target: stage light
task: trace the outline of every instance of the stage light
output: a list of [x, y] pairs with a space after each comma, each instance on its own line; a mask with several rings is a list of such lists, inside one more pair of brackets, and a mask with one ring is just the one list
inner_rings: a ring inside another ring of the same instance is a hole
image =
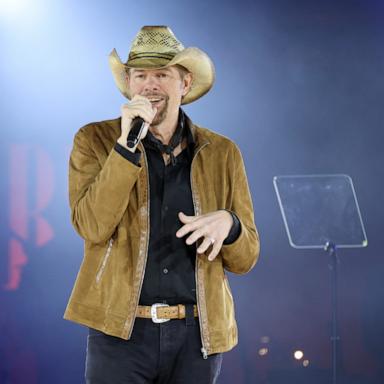
[[[0, 24], [4, 31], [8, 33], [12, 33], [11, 41], [20, 36], [20, 38], [25, 38], [27, 34], [26, 30], [30, 28], [35, 28], [33, 31], [37, 33], [44, 24], [44, 19], [48, 17], [47, 8], [44, 0], [0, 0]], [[13, 40], [12, 42], [8, 43], [13, 46], [18, 44]]]
[[304, 354], [301, 350], [296, 350], [294, 353], [294, 358], [297, 360], [301, 360], [303, 358]]
[[269, 336], [263, 336], [260, 338], [260, 342], [264, 344], [266, 344], [270, 342], [270, 340]]
[[13, 15], [18, 13], [25, 9], [28, 4], [29, 0], [0, 0], [0, 13], [6, 15]]
[[7, 27], [16, 26], [20, 27], [21, 22], [23, 26], [28, 25], [34, 25], [40, 22], [43, 11], [43, 2], [40, 0], [0, 0], [0, 21], [10, 25]]
[[304, 360], [302, 364], [303, 364], [304, 367], [308, 367], [309, 365], [309, 360]]
[[258, 352], [260, 356], [264, 356], [268, 354], [268, 348], [260, 348]]

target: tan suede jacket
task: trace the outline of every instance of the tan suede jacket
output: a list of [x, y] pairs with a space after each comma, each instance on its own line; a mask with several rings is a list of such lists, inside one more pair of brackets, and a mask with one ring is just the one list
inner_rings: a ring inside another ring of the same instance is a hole
[[[121, 118], [86, 125], [79, 130], [75, 137], [69, 164], [69, 192], [72, 223], [79, 234], [84, 240], [84, 257], [65, 312], [64, 318], [124, 339], [129, 339], [132, 332], [147, 260], [149, 237], [149, 212], [150, 208], [148, 168], [143, 145], [138, 145], [142, 153], [141, 166], [136, 166], [113, 149], [120, 134]], [[237, 214], [241, 224], [241, 234], [234, 243], [223, 246], [215, 261], [208, 261], [206, 254], [196, 255], [196, 290], [203, 356], [232, 349], [237, 343], [237, 330], [233, 300], [225, 270], [242, 275], [251, 270], [257, 261], [259, 253], [259, 240], [254, 221], [253, 207], [241, 154], [237, 146], [229, 139], [204, 128], [196, 126], [188, 118], [187, 122], [192, 132], [196, 145], [191, 167], [191, 184], [195, 214], [199, 215], [220, 209], [228, 209]]]

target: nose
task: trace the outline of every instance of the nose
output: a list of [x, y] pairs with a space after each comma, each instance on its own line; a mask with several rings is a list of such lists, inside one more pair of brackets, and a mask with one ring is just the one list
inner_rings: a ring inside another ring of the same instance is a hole
[[145, 80], [144, 86], [144, 90], [145, 92], [152, 91], [157, 91], [159, 90], [159, 86], [158, 79], [154, 76], [149, 75]]

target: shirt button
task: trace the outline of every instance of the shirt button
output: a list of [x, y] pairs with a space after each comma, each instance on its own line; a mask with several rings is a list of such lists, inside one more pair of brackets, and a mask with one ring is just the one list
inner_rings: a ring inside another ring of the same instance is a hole
[[164, 207], [164, 211], [168, 211], [168, 206], [166, 204]]
[[164, 274], [167, 274], [168, 273], [168, 269], [166, 268], [164, 268], [163, 271]]

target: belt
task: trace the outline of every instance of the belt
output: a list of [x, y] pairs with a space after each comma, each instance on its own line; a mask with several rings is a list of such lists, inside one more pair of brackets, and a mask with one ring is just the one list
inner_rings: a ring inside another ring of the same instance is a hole
[[[174, 306], [170, 306], [167, 304], [160, 303], [156, 303], [151, 306], [138, 306], [136, 314], [136, 317], [143, 318], [150, 318], [155, 323], [162, 323], [168, 321], [172, 319], [184, 319], [186, 316], [186, 310], [185, 305], [179, 304]], [[193, 305], [193, 309], [194, 317], [198, 317], [198, 310], [196, 305]]]

